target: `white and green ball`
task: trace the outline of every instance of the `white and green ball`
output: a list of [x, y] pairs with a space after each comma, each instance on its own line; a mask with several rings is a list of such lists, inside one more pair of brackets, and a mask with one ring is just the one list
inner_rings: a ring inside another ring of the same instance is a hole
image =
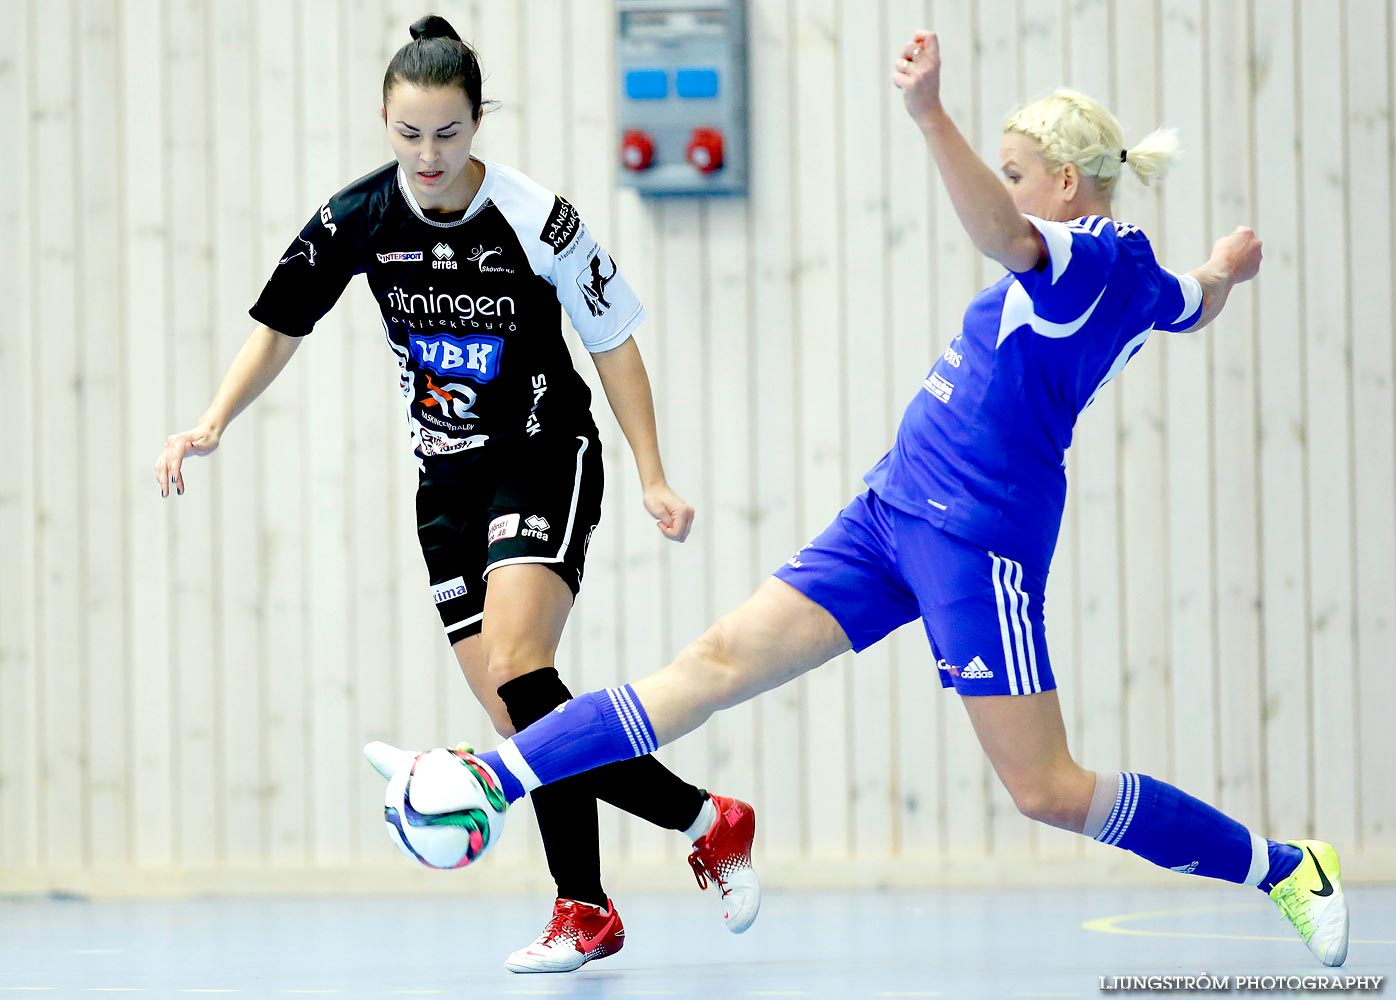
[[473, 863], [501, 837], [508, 801], [494, 776], [476, 757], [462, 751], [438, 748], [418, 754], [409, 766], [399, 767], [388, 783], [385, 800], [385, 820], [390, 838], [408, 858], [433, 869], [459, 869]]

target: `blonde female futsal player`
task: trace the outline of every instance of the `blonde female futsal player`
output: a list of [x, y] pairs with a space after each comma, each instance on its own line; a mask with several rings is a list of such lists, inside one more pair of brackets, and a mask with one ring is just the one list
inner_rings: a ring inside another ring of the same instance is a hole
[[[571, 697], [554, 667], [557, 647], [582, 578], [587, 545], [601, 513], [601, 447], [586, 385], [574, 369], [560, 329], [563, 308], [591, 352], [611, 406], [635, 454], [646, 508], [666, 538], [682, 542], [694, 511], [668, 487], [660, 462], [649, 382], [632, 334], [645, 315], [641, 303], [571, 205], [513, 169], [471, 156], [471, 143], [481, 123], [481, 71], [474, 52], [441, 17], [427, 16], [411, 26], [412, 40], [395, 54], [384, 77], [382, 117], [396, 158], [330, 197], [294, 239], [250, 312], [258, 324], [196, 428], [169, 437], [154, 471], [162, 493], [183, 492], [182, 459], [213, 452], [229, 422], [273, 380], [355, 274], [365, 273], [381, 311], [389, 347], [397, 354], [419, 474], [416, 522], [436, 607], [465, 677], [502, 736], [523, 728]], [[695, 841], [691, 865], [732, 872], [743, 891], [723, 901], [728, 929], [745, 931], [759, 907], [759, 888], [748, 858], [755, 823], [749, 806], [696, 789], [647, 756], [533, 798], [547, 859], [558, 888], [553, 914], [536, 942], [510, 955], [505, 965], [515, 972], [566, 972], [622, 948], [622, 925], [600, 882], [597, 797]]]

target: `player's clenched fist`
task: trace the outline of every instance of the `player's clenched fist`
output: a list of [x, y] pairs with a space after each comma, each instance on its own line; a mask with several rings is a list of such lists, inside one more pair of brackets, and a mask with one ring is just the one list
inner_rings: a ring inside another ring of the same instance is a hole
[[1262, 259], [1262, 245], [1252, 228], [1239, 225], [1232, 233], [1219, 239], [1214, 245], [1213, 256], [1223, 261], [1237, 283], [1250, 280], [1257, 275]]
[[940, 81], [941, 61], [937, 36], [932, 32], [919, 29], [901, 50], [895, 63], [893, 83], [903, 92], [904, 102], [909, 114], [919, 122], [940, 108]]

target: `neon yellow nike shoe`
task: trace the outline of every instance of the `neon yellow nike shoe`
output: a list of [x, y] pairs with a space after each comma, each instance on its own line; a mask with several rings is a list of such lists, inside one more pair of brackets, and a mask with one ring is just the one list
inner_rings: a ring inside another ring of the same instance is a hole
[[1277, 884], [1269, 894], [1284, 915], [1296, 929], [1312, 953], [1326, 966], [1342, 966], [1348, 953], [1349, 917], [1347, 904], [1340, 880], [1340, 865], [1336, 850], [1328, 843], [1316, 841], [1288, 841], [1290, 845], [1299, 849], [1305, 857], [1288, 877]]

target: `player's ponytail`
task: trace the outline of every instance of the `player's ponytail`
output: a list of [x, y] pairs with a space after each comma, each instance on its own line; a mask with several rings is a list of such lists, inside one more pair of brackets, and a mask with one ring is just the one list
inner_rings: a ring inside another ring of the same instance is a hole
[[1056, 169], [1072, 162], [1085, 177], [1090, 177], [1103, 192], [1110, 194], [1116, 180], [1128, 165], [1144, 185], [1162, 176], [1177, 158], [1179, 147], [1175, 129], [1157, 129], [1132, 146], [1125, 147], [1119, 123], [1105, 107], [1086, 95], [1072, 90], [1060, 89], [1010, 114], [1004, 124], [1004, 132], [1018, 132], [1034, 140], [1045, 159]]
[[1155, 129], [1123, 153], [1125, 163], [1140, 181], [1146, 185], [1165, 174], [1179, 155], [1179, 142], [1176, 129]]
[[454, 86], [462, 87], [471, 104], [473, 117], [477, 122], [485, 106], [494, 102], [481, 102], [482, 74], [476, 52], [459, 35], [446, 19], [434, 14], [428, 14], [414, 22], [409, 30], [413, 40], [400, 48], [389, 63], [383, 82], [383, 99], [386, 106], [392, 86], [403, 82], [425, 89]]

